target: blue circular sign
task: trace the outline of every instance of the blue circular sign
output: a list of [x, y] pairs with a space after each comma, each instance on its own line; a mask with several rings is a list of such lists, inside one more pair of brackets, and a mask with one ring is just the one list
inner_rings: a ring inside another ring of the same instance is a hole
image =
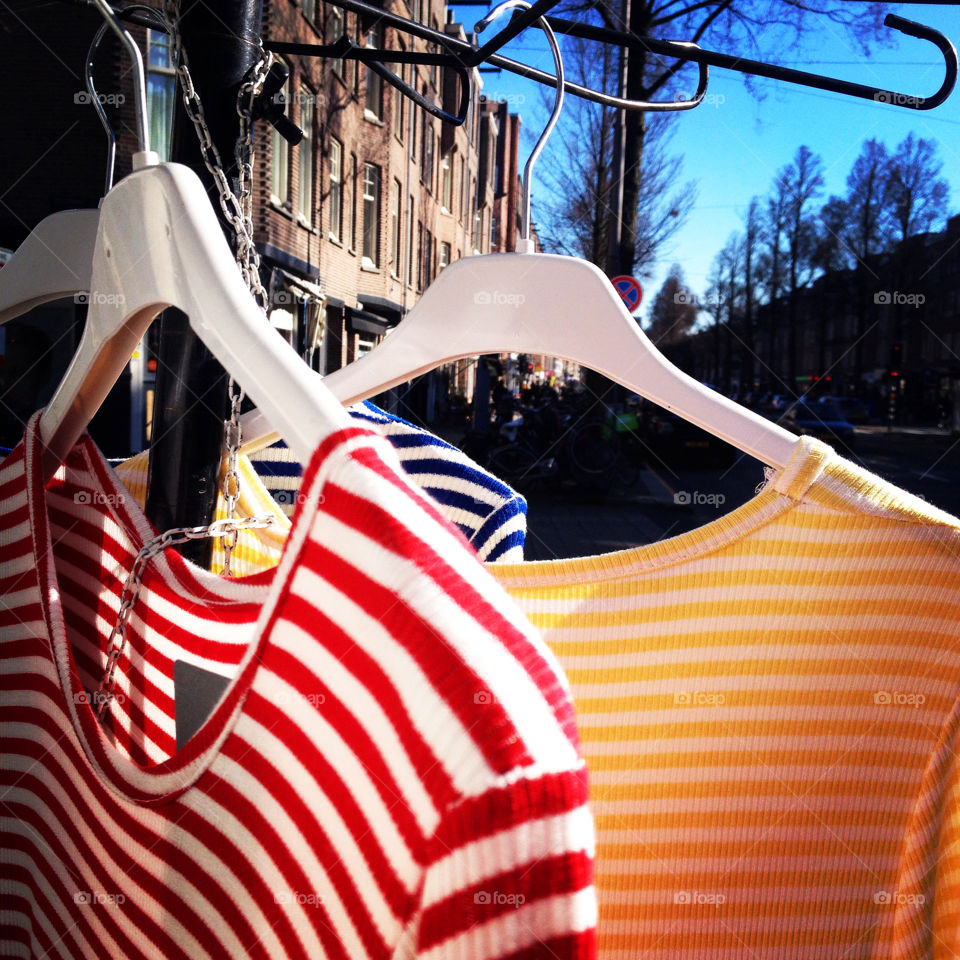
[[629, 311], [633, 312], [639, 307], [642, 300], [643, 293], [642, 288], [638, 281], [632, 277], [627, 275], [621, 275], [612, 278], [611, 282], [615, 288]]

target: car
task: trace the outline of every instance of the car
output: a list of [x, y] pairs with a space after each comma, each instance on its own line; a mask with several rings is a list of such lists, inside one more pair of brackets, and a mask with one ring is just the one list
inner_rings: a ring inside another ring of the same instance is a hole
[[855, 397], [835, 396], [824, 396], [819, 399], [819, 404], [828, 404], [838, 409], [844, 414], [847, 421], [852, 424], [865, 423], [869, 417], [869, 409], [863, 401]]
[[829, 403], [823, 402], [814, 403], [798, 402], [788, 407], [778, 419], [782, 425], [796, 433], [815, 437], [842, 451], [852, 451], [854, 444], [855, 431], [840, 408]]
[[647, 406], [640, 417], [640, 437], [657, 458], [670, 465], [679, 465], [691, 467], [724, 467], [732, 465], [739, 454], [738, 450], [719, 438], [671, 412], [658, 407]]

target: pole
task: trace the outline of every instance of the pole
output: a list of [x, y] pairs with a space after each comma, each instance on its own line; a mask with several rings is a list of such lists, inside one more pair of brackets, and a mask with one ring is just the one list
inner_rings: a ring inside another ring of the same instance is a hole
[[[159, 348], [146, 503], [147, 516], [158, 530], [208, 524], [213, 520], [218, 494], [224, 419], [228, 414], [227, 374], [191, 330], [185, 314], [170, 308], [160, 318]], [[240, 128], [235, 102], [241, 81], [258, 59], [262, 0], [208, 0], [197, 4], [181, 3], [180, 33], [212, 139], [230, 179], [235, 171], [234, 148]], [[171, 159], [196, 171], [215, 201], [217, 194], [213, 180], [203, 163], [196, 131], [178, 96], [174, 118]], [[202, 538], [178, 547], [185, 557], [208, 568], [212, 554], [212, 538]], [[233, 233], [216, 202], [213, 203], [230, 244], [235, 245]]]

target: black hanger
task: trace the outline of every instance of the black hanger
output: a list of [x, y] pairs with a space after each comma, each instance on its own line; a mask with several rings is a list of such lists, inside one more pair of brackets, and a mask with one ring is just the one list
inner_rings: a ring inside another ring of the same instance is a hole
[[889, 13], [884, 20], [885, 25], [904, 34], [936, 44], [944, 57], [946, 72], [943, 83], [931, 97], [921, 97], [904, 94], [878, 87], [847, 81], [698, 48], [692, 51], [673, 41], [631, 35], [623, 32], [553, 17], [545, 18], [555, 33], [627, 46], [752, 75], [760, 76], [911, 109], [928, 110], [940, 105], [950, 96], [956, 82], [958, 71], [957, 52], [952, 42], [940, 32], [930, 27]]
[[[436, 30], [359, 0], [326, 0], [330, 4], [440, 46], [446, 53], [420, 55], [434, 58], [428, 62], [452, 68], [476, 66], [483, 62], [552, 87], [556, 87], [556, 78], [552, 75], [492, 52], [482, 61], [476, 58], [485, 49], [499, 49], [524, 28], [532, 11], [555, 5], [560, 0], [540, 0], [532, 7], [515, 15], [503, 30], [480, 49], [469, 42]], [[566, 93], [606, 106], [625, 110], [658, 111], [664, 112], [690, 109], [701, 103], [707, 87], [709, 69], [706, 63], [699, 63], [699, 79], [696, 94], [690, 100], [656, 102], [620, 98], [568, 81], [563, 82]], [[329, 46], [264, 40], [265, 49], [309, 56], [329, 56]], [[673, 45], [679, 52], [672, 54], [683, 60], [692, 60], [698, 45], [677, 42]], [[625, 46], [633, 44], [635, 39], [624, 36], [610, 41]], [[378, 49], [372, 53], [387, 60], [385, 51]], [[396, 62], [405, 62], [398, 51]], [[407, 84], [397, 78], [396, 86]], [[411, 53], [403, 52], [403, 57], [409, 57]]]

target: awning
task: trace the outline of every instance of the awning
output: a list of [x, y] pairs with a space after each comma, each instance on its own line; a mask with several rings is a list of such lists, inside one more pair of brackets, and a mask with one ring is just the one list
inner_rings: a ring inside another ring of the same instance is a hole
[[344, 311], [347, 329], [356, 333], [365, 333], [384, 337], [391, 325], [389, 321], [383, 317], [355, 307], [345, 306]]

